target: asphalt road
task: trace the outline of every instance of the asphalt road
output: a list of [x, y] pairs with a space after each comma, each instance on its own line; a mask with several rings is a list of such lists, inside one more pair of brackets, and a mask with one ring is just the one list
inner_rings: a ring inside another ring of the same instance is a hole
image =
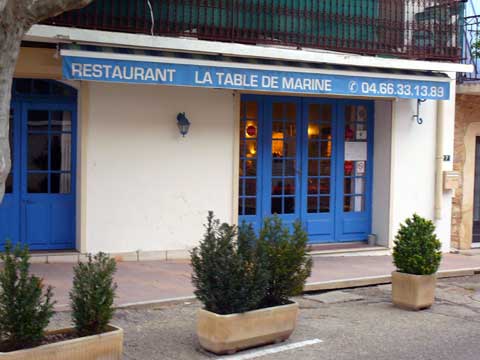
[[[438, 285], [436, 303], [431, 309], [418, 312], [412, 312], [394, 308], [390, 302], [391, 287], [387, 285], [349, 290], [339, 293], [329, 294], [329, 304], [299, 297], [301, 311], [297, 329], [287, 342], [239, 353], [233, 356], [232, 360], [254, 359], [277, 360], [305, 359], [326, 360], [378, 359], [451, 360], [480, 360], [480, 275], [472, 277], [441, 280]], [[195, 334], [195, 314], [198, 306], [196, 302], [145, 309], [118, 310], [114, 323], [125, 329], [125, 359], [149, 360], [158, 359], [176, 360], [213, 359], [218, 358], [199, 349]], [[68, 322], [69, 313], [61, 313], [55, 316], [52, 327], [64, 325]], [[292, 345], [319, 338], [322, 342], [282, 351], [286, 345]], [[358, 295], [360, 299], [344, 302], [345, 292]], [[260, 356], [263, 350], [278, 352]]]

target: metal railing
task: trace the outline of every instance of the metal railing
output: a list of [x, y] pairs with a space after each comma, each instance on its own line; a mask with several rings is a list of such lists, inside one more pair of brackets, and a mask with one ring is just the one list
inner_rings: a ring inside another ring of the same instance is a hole
[[475, 70], [471, 73], [460, 74], [458, 79], [460, 82], [469, 81], [480, 81], [480, 15], [477, 15], [476, 10], [473, 3], [469, 3], [468, 13], [473, 15], [466, 16], [464, 20], [463, 45], [463, 50], [462, 61], [466, 64], [472, 64]]
[[269, 44], [302, 48], [315, 48], [352, 53], [432, 60], [461, 61], [461, 32], [460, 25], [463, 20], [464, 0], [182, 0], [96, 0], [87, 8], [66, 13], [55, 18], [49, 19], [44, 24], [103, 30], [169, 36], [183, 36], [209, 40], [254, 44]]

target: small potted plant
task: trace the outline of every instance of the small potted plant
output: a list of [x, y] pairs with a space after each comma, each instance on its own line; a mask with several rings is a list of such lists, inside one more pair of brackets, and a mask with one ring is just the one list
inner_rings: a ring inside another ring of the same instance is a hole
[[307, 253], [307, 236], [300, 223], [295, 223], [293, 233], [276, 217], [266, 219], [258, 237], [250, 225], [243, 224], [239, 227], [218, 222], [211, 211], [208, 216], [205, 235], [199, 246], [192, 251], [191, 257], [193, 270], [192, 281], [196, 289], [195, 294], [205, 307], [198, 311], [197, 322], [197, 334], [201, 346], [207, 350], [219, 354], [232, 353], [250, 347], [286, 340], [292, 333], [296, 325], [298, 306], [290, 297], [297, 295], [303, 290], [303, 286], [311, 271], [312, 262]]
[[401, 224], [395, 242], [395, 246], [393, 252], [393, 258], [397, 271], [392, 272], [392, 300], [394, 305], [404, 308], [414, 310], [418, 310], [428, 308], [434, 303], [436, 283], [436, 273], [440, 264], [442, 255], [440, 250], [442, 245], [435, 234], [435, 227], [432, 221], [423, 218], [416, 214], [405, 221], [405, 224]]
[[113, 313], [113, 301], [115, 289], [113, 282], [113, 274], [115, 270], [115, 262], [102, 254], [90, 257], [88, 263], [77, 265], [74, 270], [75, 276], [71, 294], [74, 328], [61, 329], [53, 331], [45, 331], [54, 312], [53, 292], [51, 287], [44, 287], [42, 279], [30, 274], [29, 252], [27, 247], [18, 245], [13, 248], [10, 242], [5, 245], [5, 253], [0, 256], [3, 263], [3, 269], [0, 273], [0, 359], [11, 360], [33, 359], [38, 360], [56, 360], [105, 359], [112, 360], [121, 359], [123, 343], [123, 330], [107, 325]]

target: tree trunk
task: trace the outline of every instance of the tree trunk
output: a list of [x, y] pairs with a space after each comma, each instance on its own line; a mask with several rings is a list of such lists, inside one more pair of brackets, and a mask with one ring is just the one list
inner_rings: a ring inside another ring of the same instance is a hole
[[55, 16], [63, 12], [84, 7], [93, 1], [90, 0], [0, 0], [0, 205], [2, 201], [5, 193], [6, 180], [11, 168], [11, 159], [9, 139], [9, 123], [11, 92], [11, 88], [16, 64], [23, 36], [32, 25], [47, 18]]
[[11, 168], [11, 158], [9, 140], [9, 120], [10, 112], [11, 90], [12, 83], [16, 62], [18, 56], [21, 43], [25, 30], [16, 20], [14, 16], [3, 16], [0, 20], [0, 203], [2, 202], [5, 191], [6, 180]]

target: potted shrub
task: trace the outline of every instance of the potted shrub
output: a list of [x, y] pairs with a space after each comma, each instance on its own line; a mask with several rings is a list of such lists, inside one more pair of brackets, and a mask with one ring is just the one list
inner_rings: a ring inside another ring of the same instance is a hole
[[[54, 305], [52, 288], [43, 286], [42, 279], [30, 274], [29, 253], [27, 247], [16, 246], [12, 249], [11, 243], [7, 243], [4, 254], [0, 256], [4, 263], [0, 276], [0, 359], [17, 360], [24, 359], [47, 360], [67, 359], [71, 360], [88, 359], [120, 359], [122, 355], [123, 330], [107, 325], [113, 313], [112, 308], [115, 286], [112, 282], [112, 278], [116, 263], [102, 254], [89, 258], [88, 264], [79, 264], [75, 269], [74, 287], [71, 293], [73, 314], [75, 328], [61, 329], [53, 331], [45, 331], [53, 314]], [[97, 318], [95, 327], [80, 319]], [[76, 305], [84, 307], [79, 309]]]
[[297, 295], [303, 290], [303, 285], [310, 274], [312, 263], [307, 253], [307, 236], [300, 223], [295, 223], [292, 234], [277, 216], [266, 220], [257, 238], [251, 225], [243, 224], [239, 227], [219, 222], [210, 211], [208, 216], [205, 235], [199, 246], [192, 251], [191, 257], [193, 270], [192, 281], [196, 289], [195, 294], [205, 307], [199, 310], [197, 318], [197, 333], [201, 347], [217, 354], [233, 353], [239, 350], [264, 344], [286, 340], [295, 328], [298, 311], [298, 304], [290, 300], [290, 297]]
[[395, 242], [393, 253], [393, 258], [397, 271], [392, 272], [392, 301], [396, 306], [408, 309], [417, 310], [428, 308], [433, 304], [435, 295], [436, 281], [436, 273], [440, 264], [441, 258], [441, 244], [434, 232], [435, 228], [434, 223], [415, 214], [404, 222], [406, 224], [401, 224]]

